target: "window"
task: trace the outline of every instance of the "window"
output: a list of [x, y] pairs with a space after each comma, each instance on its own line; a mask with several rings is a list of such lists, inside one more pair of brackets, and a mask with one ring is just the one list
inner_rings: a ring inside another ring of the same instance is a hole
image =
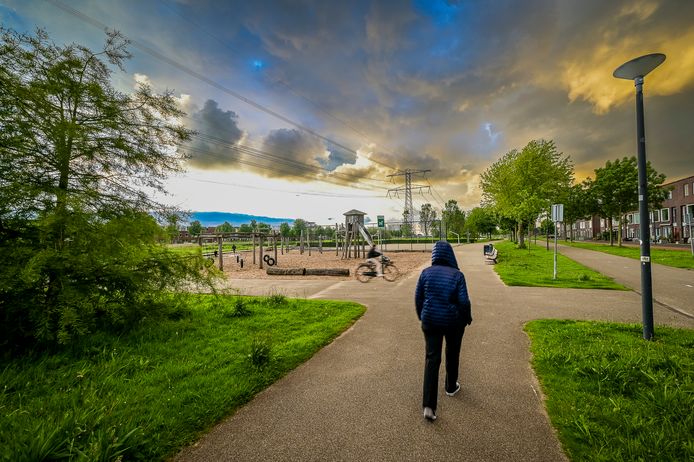
[[684, 196], [689, 196], [689, 184], [684, 184]]
[[661, 221], [664, 222], [669, 222], [669, 209], [665, 208], [660, 211], [661, 217]]
[[672, 199], [673, 197], [672, 190], [669, 190], [668, 193], [668, 199]]
[[633, 216], [633, 224], [640, 224], [640, 217], [639, 213], [634, 213]]
[[659, 210], [654, 210], [652, 213], [652, 221], [654, 222], [658, 222], [660, 221], [660, 217]]
[[633, 224], [633, 214], [628, 214], [627, 217], [627, 223], [629, 224]]

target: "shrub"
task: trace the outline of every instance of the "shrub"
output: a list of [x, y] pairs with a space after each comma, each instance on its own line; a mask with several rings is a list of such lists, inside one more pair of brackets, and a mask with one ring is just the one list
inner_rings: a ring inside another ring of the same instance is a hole
[[265, 336], [258, 336], [253, 339], [251, 345], [251, 350], [248, 356], [251, 364], [255, 369], [260, 370], [265, 368], [271, 360], [272, 346], [269, 338]]

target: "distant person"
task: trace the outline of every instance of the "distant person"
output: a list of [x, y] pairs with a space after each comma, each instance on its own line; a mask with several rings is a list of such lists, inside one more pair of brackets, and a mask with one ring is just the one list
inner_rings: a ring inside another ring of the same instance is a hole
[[472, 323], [471, 306], [464, 275], [459, 269], [452, 247], [448, 242], [437, 241], [432, 251], [432, 265], [421, 272], [415, 292], [416, 313], [420, 321], [425, 340], [425, 359], [422, 406], [425, 418], [431, 421], [436, 419], [438, 388], [438, 378], [444, 337], [446, 342], [446, 375], [444, 389], [447, 396], [454, 396], [461, 388], [458, 380], [460, 351], [465, 327]]
[[232, 253], [236, 253], [236, 245], [234, 244], [232, 244]]
[[372, 263], [376, 266], [377, 276], [382, 278], [383, 274], [381, 258], [382, 253], [378, 251], [376, 245], [372, 245], [372, 246], [367, 255], [367, 261]]

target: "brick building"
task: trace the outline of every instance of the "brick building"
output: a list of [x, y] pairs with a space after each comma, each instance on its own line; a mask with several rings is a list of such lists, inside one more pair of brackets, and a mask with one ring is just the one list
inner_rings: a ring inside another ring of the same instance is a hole
[[[663, 241], [682, 243], [687, 243], [690, 237], [689, 218], [691, 218], [694, 229], [694, 175], [679, 180], [663, 184], [663, 188], [671, 189], [667, 199], [662, 203], [661, 208], [650, 213], [651, 231], [651, 239], [656, 242]], [[574, 239], [579, 240], [588, 240], [601, 239], [608, 226], [608, 220], [596, 216], [590, 218], [579, 220], [572, 224]], [[638, 210], [627, 213], [627, 219], [622, 231], [623, 238], [636, 239], [640, 238], [640, 219]], [[620, 226], [618, 220], [613, 219], [613, 229], [616, 233]]]
[[[689, 220], [694, 221], [694, 175], [679, 180], [663, 184], [663, 188], [671, 189], [667, 199], [662, 203], [661, 208], [650, 213], [651, 223], [651, 233], [653, 241], [666, 241], [684, 243], [689, 241], [690, 233]], [[626, 231], [627, 237], [639, 238], [639, 212], [628, 213]]]

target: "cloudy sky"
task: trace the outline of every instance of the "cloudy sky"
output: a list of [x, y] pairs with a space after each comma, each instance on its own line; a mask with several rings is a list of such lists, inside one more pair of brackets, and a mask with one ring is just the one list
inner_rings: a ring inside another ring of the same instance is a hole
[[57, 43], [78, 42], [97, 49], [104, 43], [103, 25], [119, 30], [133, 42], [126, 72], [115, 71], [112, 84], [125, 91], [144, 81], [159, 90], [173, 89], [188, 115], [182, 122], [200, 133], [186, 146], [190, 157], [186, 173], [169, 181], [167, 202], [189, 210], [235, 212], [312, 220], [326, 224], [353, 208], [392, 219], [401, 218], [404, 196], [387, 190], [402, 187], [402, 177], [387, 176], [405, 169], [431, 171], [425, 176], [413, 176], [413, 183], [434, 187], [413, 193], [415, 208], [427, 202], [439, 208], [445, 200], [454, 199], [466, 210], [479, 204], [478, 174], [511, 149], [522, 148], [530, 139], [554, 139], [560, 151], [572, 158], [580, 181], [607, 160], [636, 154], [634, 84], [611, 77], [615, 68], [629, 59], [652, 52], [665, 52], [668, 60], [645, 79], [647, 151], [653, 166], [673, 180], [694, 174], [694, 0], [577, 1], [495, 0], [326, 1], [322, 0], [265, 1], [159, 0], [0, 0], [0, 19], [3, 26], [25, 31], [43, 27]]

